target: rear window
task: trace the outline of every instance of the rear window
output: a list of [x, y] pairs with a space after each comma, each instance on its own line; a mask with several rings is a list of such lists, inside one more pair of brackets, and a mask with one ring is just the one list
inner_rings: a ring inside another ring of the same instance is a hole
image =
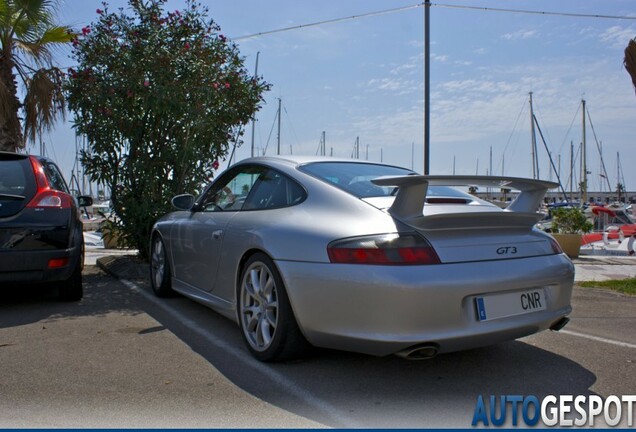
[[[417, 175], [412, 171], [404, 168], [366, 163], [348, 162], [317, 162], [301, 166], [300, 170], [342, 189], [359, 198], [368, 198], [394, 195], [397, 189], [396, 187], [383, 187], [373, 184], [371, 180], [386, 176], [394, 176]], [[427, 197], [442, 197], [471, 198], [468, 194], [455, 188], [443, 186], [432, 186], [428, 188]]]
[[36, 189], [35, 179], [29, 158], [20, 157], [8, 157], [6, 158], [0, 158], [0, 218], [12, 216], [20, 211], [32, 198], [35, 195]]

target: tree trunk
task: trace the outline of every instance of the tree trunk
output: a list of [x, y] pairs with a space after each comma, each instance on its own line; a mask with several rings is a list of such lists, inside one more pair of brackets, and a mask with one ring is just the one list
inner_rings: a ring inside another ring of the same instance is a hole
[[15, 151], [24, 147], [24, 143], [18, 112], [21, 106], [20, 102], [17, 96], [17, 84], [13, 70], [13, 61], [5, 52], [0, 54], [0, 92], [2, 99], [0, 102], [0, 151]]

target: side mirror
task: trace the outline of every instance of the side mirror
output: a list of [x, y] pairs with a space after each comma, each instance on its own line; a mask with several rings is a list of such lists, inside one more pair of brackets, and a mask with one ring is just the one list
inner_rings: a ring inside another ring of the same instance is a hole
[[78, 205], [81, 207], [88, 207], [93, 205], [93, 198], [90, 196], [80, 196], [76, 199], [78, 199]]
[[195, 199], [193, 195], [189, 194], [181, 194], [183, 195], [178, 195], [172, 198], [171, 202], [173, 206], [178, 210], [182, 210], [184, 211], [191, 210], [194, 204]]

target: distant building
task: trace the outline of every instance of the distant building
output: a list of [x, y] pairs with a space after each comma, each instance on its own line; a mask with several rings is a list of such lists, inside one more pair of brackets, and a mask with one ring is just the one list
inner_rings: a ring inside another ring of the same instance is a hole
[[[589, 191], [587, 194], [589, 203], [606, 204], [618, 202], [618, 194], [615, 192], [599, 192]], [[517, 192], [506, 193], [504, 198], [503, 192], [493, 190], [489, 192], [485, 191], [478, 191], [475, 195], [482, 199], [493, 199], [503, 201], [510, 201], [517, 196]], [[550, 203], [566, 201], [566, 199], [562, 192], [558, 191], [551, 191], [546, 194], [544, 200], [546, 203]], [[633, 204], [636, 203], [636, 191], [628, 191], [620, 195], [622, 196], [620, 202]], [[574, 192], [571, 197], [567, 197], [574, 202], [579, 202], [581, 196], [579, 192]]]

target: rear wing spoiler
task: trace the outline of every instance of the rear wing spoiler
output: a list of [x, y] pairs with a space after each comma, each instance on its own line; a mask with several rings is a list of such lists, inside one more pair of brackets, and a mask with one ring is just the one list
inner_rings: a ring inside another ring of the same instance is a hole
[[399, 188], [395, 200], [388, 211], [391, 215], [399, 219], [407, 219], [422, 217], [423, 208], [426, 200], [426, 195], [429, 185], [436, 186], [481, 186], [497, 188], [506, 188], [521, 191], [514, 201], [505, 208], [508, 212], [531, 213], [536, 214], [547, 191], [558, 187], [557, 183], [540, 180], [510, 177], [496, 176], [442, 176], [408, 175], [404, 176], [381, 177], [370, 181], [379, 186], [394, 186]]

